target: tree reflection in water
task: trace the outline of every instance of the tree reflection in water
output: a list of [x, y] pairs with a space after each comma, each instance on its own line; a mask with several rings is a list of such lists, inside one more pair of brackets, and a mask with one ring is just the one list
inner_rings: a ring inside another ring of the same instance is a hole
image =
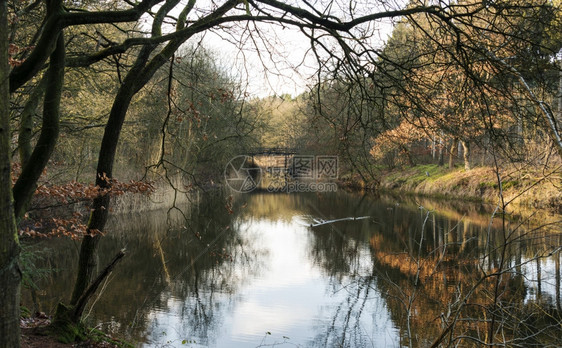
[[[323, 336], [317, 338], [317, 346], [365, 346], [367, 342], [361, 342], [365, 329], [359, 323], [358, 317], [374, 293], [381, 295], [389, 309], [393, 320], [400, 329], [400, 346], [429, 346], [480, 345], [490, 341], [490, 334], [494, 335], [494, 341], [503, 345], [545, 346], [562, 344], [560, 310], [560, 225], [550, 228], [525, 229], [516, 221], [509, 222], [504, 230], [497, 228], [501, 221], [492, 221], [493, 230], [484, 215], [464, 214], [459, 221], [437, 211], [428, 211], [422, 206], [394, 205], [373, 209], [367, 204], [365, 210], [355, 207], [351, 215], [371, 214], [376, 223], [366, 228], [356, 229], [351, 225], [312, 229], [315, 237], [314, 256], [330, 274], [334, 284], [348, 290], [348, 298], [338, 307], [331, 325]], [[541, 291], [541, 264], [554, 261], [554, 276], [549, 277], [556, 290], [548, 295]], [[363, 243], [368, 237], [370, 261], [365, 268]], [[531, 263], [537, 265], [535, 276], [530, 268]], [[536, 291], [535, 296], [528, 296], [534, 287]], [[491, 324], [495, 321], [496, 327], [490, 332]], [[341, 275], [353, 275], [344, 280]]]
[[[345, 347], [392, 346], [471, 346], [489, 342], [491, 334], [497, 344], [530, 346], [561, 345], [560, 294], [560, 223], [538, 228], [513, 220], [490, 219], [491, 211], [479, 205], [401, 199], [390, 197], [365, 197], [339, 192], [332, 194], [266, 194], [240, 195], [231, 200], [222, 194], [205, 197], [187, 210], [188, 221], [180, 214], [157, 213], [117, 217], [100, 246], [100, 264], [125, 245], [129, 252], [104, 289], [89, 316], [90, 322], [118, 335], [151, 345], [180, 345], [183, 340], [197, 341], [191, 346], [255, 346], [279, 343], [283, 346]], [[71, 283], [77, 250], [72, 241], [52, 240], [35, 244], [36, 248], [50, 247], [56, 250], [43, 262], [56, 270], [43, 286], [47, 291], [40, 298], [42, 309], [48, 311], [69, 295], [65, 285]], [[371, 216], [365, 220], [341, 221], [314, 227], [302, 226], [298, 218], [305, 215], [327, 220], [356, 216]]]

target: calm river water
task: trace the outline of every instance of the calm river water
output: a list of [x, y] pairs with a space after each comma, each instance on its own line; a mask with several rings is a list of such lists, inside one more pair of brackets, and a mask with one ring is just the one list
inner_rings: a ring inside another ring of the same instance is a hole
[[[470, 346], [489, 339], [489, 332], [508, 342], [541, 346], [549, 344], [562, 346], [560, 331], [560, 222], [537, 229], [525, 222], [502, 220], [499, 215], [492, 219], [493, 208], [476, 204], [391, 197], [369, 197], [343, 192], [321, 194], [247, 194], [231, 197], [218, 193], [202, 197], [198, 203], [184, 209], [187, 219], [176, 211], [158, 211], [114, 217], [100, 246], [99, 263], [103, 265], [123, 246], [129, 252], [104, 286], [101, 295], [87, 314], [88, 323], [144, 347], [374, 347], [429, 346], [453, 320], [457, 322], [444, 342]], [[63, 239], [35, 242], [32, 247], [42, 256], [38, 266], [54, 270], [40, 282], [36, 301], [42, 311], [53, 312], [58, 301], [68, 301], [80, 243]], [[30, 291], [23, 290], [26, 305], [33, 308]]]

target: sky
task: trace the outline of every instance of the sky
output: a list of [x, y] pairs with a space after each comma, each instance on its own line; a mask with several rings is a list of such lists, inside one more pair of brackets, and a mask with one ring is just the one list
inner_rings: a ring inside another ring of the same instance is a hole
[[[297, 29], [290, 27], [267, 23], [241, 23], [230, 25], [226, 28], [209, 30], [198, 36], [190, 39], [185, 45], [192, 46], [201, 44], [205, 48], [211, 50], [217, 57], [221, 66], [244, 85], [249, 97], [258, 97], [262, 98], [267, 96], [289, 94], [294, 97], [304, 92], [316, 82], [315, 73], [317, 69], [316, 59], [312, 53], [309, 39]], [[402, 0], [390, 0], [382, 1], [360, 0], [349, 2], [345, 0], [339, 5], [355, 3], [357, 13], [361, 15], [399, 7]], [[371, 45], [382, 46], [392, 31], [392, 22], [375, 22], [374, 27], [378, 32], [377, 37], [371, 38]], [[199, 15], [206, 12], [211, 4], [211, 0], [201, 0], [196, 3], [199, 8]], [[172, 11], [172, 15], [177, 16], [180, 10], [186, 4], [182, 4]], [[146, 16], [145, 21], [146, 28], [150, 28], [151, 18]], [[336, 13], [344, 10], [332, 9], [330, 13]], [[327, 5], [318, 0], [322, 7]]]
[[206, 34], [202, 42], [204, 46], [217, 53], [222, 65], [233, 70], [233, 74], [245, 80], [247, 92], [252, 96], [259, 97], [274, 95], [290, 94], [295, 96], [305, 91], [307, 86], [311, 82], [310, 77], [316, 69], [316, 61], [309, 51], [310, 44], [303, 34], [292, 28], [282, 28], [270, 25], [261, 25], [259, 29], [265, 36], [262, 41], [255, 28], [249, 28], [246, 32], [241, 34], [242, 38], [242, 49], [240, 49], [240, 42], [236, 43], [227, 35], [223, 33], [210, 32]]
[[[317, 62], [310, 48], [310, 40], [296, 28], [265, 23], [251, 24], [246, 23], [241, 26], [230, 27], [228, 31], [213, 31], [205, 33], [202, 43], [206, 47], [217, 53], [221, 62], [225, 67], [230, 65], [231, 72], [245, 80], [247, 91], [251, 96], [262, 98], [271, 95], [289, 94], [294, 97], [304, 92], [315, 83], [315, 73], [317, 69]], [[378, 37], [371, 39], [377, 41], [372, 44], [381, 47], [392, 32], [392, 23], [389, 21], [376, 23]]]

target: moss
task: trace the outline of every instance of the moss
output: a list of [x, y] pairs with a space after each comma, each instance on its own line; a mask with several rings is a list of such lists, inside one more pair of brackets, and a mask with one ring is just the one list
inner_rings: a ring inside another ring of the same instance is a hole
[[479, 184], [479, 188], [484, 189], [497, 189], [498, 187], [497, 183], [495, 182], [480, 182]]
[[81, 323], [76, 323], [69, 319], [72, 312], [72, 308], [61, 303], [59, 303], [56, 310], [55, 319], [51, 324], [44, 329], [44, 334], [53, 337], [62, 343], [69, 344], [76, 342], [81, 342], [85, 341], [102, 343], [103, 342], [109, 343], [113, 346], [124, 348], [131, 348], [135, 346], [130, 343], [112, 338], [101, 331], [94, 328], [88, 328]]
[[[452, 170], [445, 167], [432, 164], [399, 168], [381, 173], [380, 184], [376, 189], [382, 192], [390, 193], [394, 191], [403, 195], [410, 195], [434, 198], [441, 198], [480, 202], [497, 203], [499, 188], [494, 168], [488, 167], [477, 167], [467, 171], [463, 168], [456, 168]], [[513, 205], [521, 207], [525, 206], [544, 209], [550, 212], [561, 212], [562, 200], [559, 187], [554, 184], [555, 180], [542, 180], [542, 173], [537, 171], [525, 172], [519, 172], [516, 167], [505, 172], [517, 173], [517, 177], [511, 176], [504, 177], [502, 184], [504, 198]], [[551, 178], [560, 178], [561, 173]]]
[[432, 164], [426, 165], [419, 165], [412, 167], [404, 168], [398, 171], [388, 172], [384, 178], [384, 182], [385, 186], [392, 188], [400, 187], [406, 190], [412, 190], [423, 184], [428, 184], [436, 182], [445, 175], [449, 174], [449, 171], [443, 167]]
[[28, 308], [24, 306], [20, 306], [20, 316], [23, 318], [30, 318], [31, 316], [31, 312]]
[[53, 322], [46, 328], [48, 335], [55, 337], [59, 341], [63, 343], [72, 343], [78, 341], [82, 341], [86, 339], [85, 328], [82, 324], [73, 322], [70, 318], [70, 313], [72, 312], [72, 308], [61, 303], [59, 303], [57, 307]]
[[509, 180], [511, 181], [504, 182], [502, 186], [503, 188], [503, 190], [507, 190], [511, 188], [517, 187], [519, 186], [519, 182], [516, 180]]
[[[507, 190], [511, 188], [515, 188], [520, 186], [520, 185], [519, 181], [515, 180], [510, 180], [502, 183], [502, 186], [503, 190]], [[483, 189], [489, 189], [487, 188], [496, 189], [498, 188], [498, 186], [497, 182], [492, 182], [486, 181], [488, 182], [480, 182], [478, 186]]]
[[464, 177], [457, 181], [457, 182], [453, 187], [453, 189], [458, 189], [466, 187], [469, 185], [469, 178]]
[[47, 333], [51, 336], [56, 338], [60, 342], [68, 344], [73, 343], [79, 341], [83, 341], [86, 339], [85, 328], [80, 324], [76, 324], [69, 322], [59, 322], [53, 323], [47, 328]]

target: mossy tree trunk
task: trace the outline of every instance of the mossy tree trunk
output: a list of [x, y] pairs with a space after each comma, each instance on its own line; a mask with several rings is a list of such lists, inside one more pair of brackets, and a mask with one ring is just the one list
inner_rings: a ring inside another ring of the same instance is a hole
[[11, 136], [9, 126], [9, 88], [8, 41], [7, 0], [0, 0], [0, 347], [20, 347], [19, 314], [21, 273], [18, 265], [19, 245], [15, 222], [11, 182], [10, 144]]
[[[12, 189], [10, 147], [11, 136], [9, 127], [10, 87], [11, 74], [9, 69], [7, 9], [7, 4], [6, 0], [0, 0], [0, 347], [18, 347], [20, 343], [19, 316], [21, 272], [19, 268], [18, 259], [20, 250], [16, 225], [16, 220], [25, 214], [25, 209], [35, 190], [37, 181], [50, 157], [58, 136], [60, 99], [63, 82], [65, 49], [62, 33], [56, 32], [54, 50], [50, 56], [49, 68], [46, 73], [47, 90], [44, 101], [43, 110], [43, 123], [40, 136], [35, 147], [32, 152], [24, 134], [23, 141], [27, 142], [22, 150], [22, 162], [25, 162], [22, 172]], [[48, 12], [58, 11], [63, 8], [60, 0], [48, 1]], [[40, 95], [35, 95], [30, 102], [29, 109], [36, 109], [34, 105], [39, 99]], [[24, 122], [23, 127], [29, 127], [29, 122]]]

